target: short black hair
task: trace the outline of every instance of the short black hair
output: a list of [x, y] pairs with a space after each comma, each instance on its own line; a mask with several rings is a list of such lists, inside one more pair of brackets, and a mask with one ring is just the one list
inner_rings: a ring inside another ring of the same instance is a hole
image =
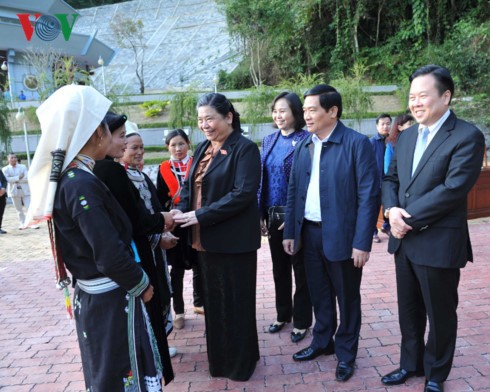
[[429, 75], [427, 74], [433, 75], [436, 81], [436, 87], [441, 97], [445, 91], [449, 90], [451, 94], [449, 103], [451, 103], [452, 98], [454, 94], [455, 87], [454, 86], [454, 82], [450, 73], [448, 69], [438, 65], [431, 64], [422, 67], [418, 69], [410, 75], [409, 80], [410, 84], [416, 78], [420, 76]]
[[[304, 119], [302, 105], [301, 101], [298, 95], [293, 92], [289, 92], [285, 91], [277, 95], [273, 100], [271, 107], [271, 111], [273, 111], [278, 100], [282, 99], [284, 98], [292, 112], [295, 121], [294, 126], [294, 131], [299, 130], [303, 128], [306, 124]], [[272, 125], [277, 128], [276, 124]]]
[[168, 134], [165, 139], [165, 143], [168, 147], [172, 139], [178, 136], [180, 136], [184, 139], [186, 143], [190, 145], [190, 140], [188, 136], [183, 129], [175, 129], [168, 133]]
[[241, 132], [240, 115], [235, 109], [233, 105], [223, 94], [217, 93], [207, 93], [199, 99], [197, 104], [197, 108], [204, 106], [209, 106], [213, 108], [224, 117], [226, 117], [228, 113], [232, 112], [232, 126], [233, 130]]
[[389, 114], [385, 113], [381, 113], [383, 114], [378, 115], [376, 119], [376, 124], [378, 124], [379, 120], [385, 118], [389, 118], [391, 123], [392, 119], [392, 118]]
[[304, 97], [305, 98], [308, 96], [319, 95], [320, 105], [327, 111], [335, 105], [338, 109], [337, 114], [337, 118], [340, 119], [342, 112], [342, 101], [340, 93], [333, 87], [329, 85], [325, 84], [320, 84], [316, 86], [305, 92]]

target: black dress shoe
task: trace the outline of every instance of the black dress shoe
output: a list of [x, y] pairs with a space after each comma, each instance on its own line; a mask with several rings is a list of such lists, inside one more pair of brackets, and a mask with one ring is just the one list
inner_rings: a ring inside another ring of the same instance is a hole
[[276, 333], [278, 332], [285, 326], [286, 322], [283, 322], [279, 324], [274, 323], [269, 326], [269, 333]]
[[314, 349], [310, 347], [305, 348], [294, 354], [293, 355], [293, 360], [298, 361], [306, 361], [311, 360], [321, 355], [330, 355], [334, 353], [333, 345], [328, 344], [330, 345], [326, 348], [324, 349]]
[[307, 331], [307, 329], [305, 329], [304, 332], [296, 332], [292, 331], [291, 334], [291, 340], [293, 343], [297, 343], [305, 338]]
[[424, 392], [444, 392], [443, 382], [427, 381], [426, 380]]
[[336, 372], [336, 380], [342, 382], [349, 380], [352, 376], [354, 372], [354, 367], [352, 363], [344, 362], [340, 361], [337, 365]]
[[392, 385], [397, 385], [405, 383], [408, 378], [415, 376], [422, 376], [423, 372], [410, 371], [406, 371], [406, 370], [402, 368], [399, 368], [383, 376], [381, 380], [383, 384], [391, 386]]

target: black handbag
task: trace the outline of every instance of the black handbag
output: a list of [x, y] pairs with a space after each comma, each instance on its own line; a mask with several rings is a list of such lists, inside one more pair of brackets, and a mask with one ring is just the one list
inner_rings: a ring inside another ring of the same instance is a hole
[[272, 228], [277, 229], [283, 222], [284, 224], [285, 218], [286, 206], [273, 206], [269, 208], [268, 213], [268, 227], [269, 231]]

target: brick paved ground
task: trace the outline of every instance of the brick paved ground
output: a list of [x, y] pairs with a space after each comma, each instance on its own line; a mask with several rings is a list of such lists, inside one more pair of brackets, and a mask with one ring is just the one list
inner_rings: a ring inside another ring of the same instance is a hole
[[[356, 373], [350, 381], [341, 385], [334, 380], [335, 359], [331, 356], [323, 356], [314, 361], [303, 363], [294, 363], [290, 355], [309, 344], [310, 337], [297, 345], [289, 341], [290, 325], [278, 334], [271, 335], [266, 332], [268, 324], [275, 319], [274, 294], [269, 253], [266, 243], [259, 252], [259, 266], [257, 280], [257, 319], [261, 357], [251, 381], [241, 383], [223, 379], [213, 379], [208, 376], [203, 317], [192, 314], [191, 299], [191, 275], [186, 275], [186, 299], [188, 316], [185, 329], [173, 332], [170, 337], [170, 343], [178, 348], [179, 353], [173, 360], [176, 379], [165, 391], [265, 391], [269, 392], [324, 391], [385, 391], [379, 377], [395, 368], [398, 362], [400, 337], [397, 317], [393, 261], [386, 251], [386, 236], [382, 243], [374, 245], [372, 257], [364, 271], [362, 290], [363, 306], [363, 321]], [[61, 294], [54, 287], [54, 276], [47, 236], [47, 229], [19, 231], [12, 205], [8, 205], [3, 227], [9, 234], [0, 236], [0, 388], [2, 392], [24, 391], [67, 392], [84, 390], [79, 353], [73, 325], [66, 317]], [[477, 262], [462, 271], [459, 314], [459, 334], [453, 369], [445, 385], [447, 392], [478, 391], [490, 391], [490, 238], [490, 219], [469, 223]], [[404, 385], [388, 389], [398, 392], [423, 391], [423, 378], [413, 378]]]

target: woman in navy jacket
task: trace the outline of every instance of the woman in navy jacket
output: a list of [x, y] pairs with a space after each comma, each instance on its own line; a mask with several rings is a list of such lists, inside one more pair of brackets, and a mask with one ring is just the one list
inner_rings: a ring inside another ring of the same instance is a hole
[[[269, 327], [269, 333], [279, 332], [285, 324], [293, 319], [294, 328], [291, 334], [291, 340], [295, 343], [303, 339], [312, 323], [312, 307], [308, 290], [304, 268], [303, 255], [301, 251], [292, 256], [285, 253], [282, 243], [283, 237], [283, 219], [278, 219], [278, 207], [285, 207], [287, 199], [287, 190], [295, 146], [302, 140], [308, 136], [308, 132], [302, 129], [305, 125], [300, 98], [294, 93], [283, 92], [274, 98], [271, 108], [274, 126], [278, 131], [266, 136], [263, 141], [261, 154], [262, 168], [262, 180], [259, 192], [259, 206], [261, 214], [262, 233], [268, 237], [271, 254], [275, 290], [277, 318]], [[294, 272], [296, 288], [293, 301], [292, 288], [292, 269]]]

